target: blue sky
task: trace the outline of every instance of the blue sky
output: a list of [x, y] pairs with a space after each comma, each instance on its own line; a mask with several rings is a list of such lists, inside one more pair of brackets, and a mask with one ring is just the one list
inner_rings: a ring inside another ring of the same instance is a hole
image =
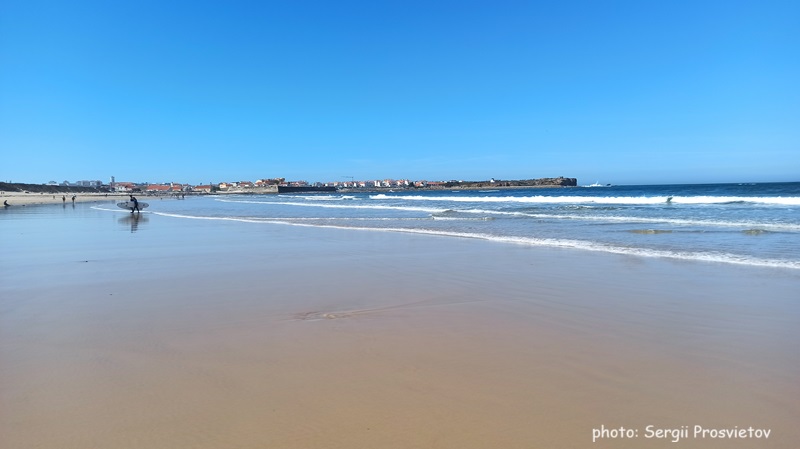
[[87, 179], [201, 183], [277, 177], [311, 181], [396, 178], [427, 179], [518, 179], [558, 176], [577, 177], [582, 185], [598, 181], [618, 184], [703, 182], [800, 181], [800, 3], [793, 1], [563, 1], [559, 2], [449, 1], [139, 1], [135, 2], [2, 0], [0, 12], [0, 180], [37, 183]]

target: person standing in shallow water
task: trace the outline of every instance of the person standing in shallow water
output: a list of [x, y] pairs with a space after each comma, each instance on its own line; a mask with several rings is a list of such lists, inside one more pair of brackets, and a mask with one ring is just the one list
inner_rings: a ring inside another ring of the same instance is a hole
[[131, 208], [131, 212], [133, 215], [134, 211], [139, 212], [140, 212], [138, 201], [132, 194], [130, 197], [131, 202], [133, 202], [134, 207]]

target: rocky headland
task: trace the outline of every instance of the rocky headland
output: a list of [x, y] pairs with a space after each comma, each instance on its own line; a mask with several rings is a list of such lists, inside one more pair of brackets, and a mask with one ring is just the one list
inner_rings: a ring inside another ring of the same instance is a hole
[[512, 188], [535, 187], [572, 187], [577, 186], [577, 178], [569, 178], [559, 177], [557, 178], [543, 178], [523, 180], [497, 180], [493, 179], [486, 181], [449, 181], [443, 184], [443, 188]]

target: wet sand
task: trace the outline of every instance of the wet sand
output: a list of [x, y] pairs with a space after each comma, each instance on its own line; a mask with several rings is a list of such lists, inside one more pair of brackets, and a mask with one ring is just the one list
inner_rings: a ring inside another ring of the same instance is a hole
[[[225, 448], [487, 448], [629, 448], [652, 447], [711, 448], [795, 448], [800, 438], [800, 351], [799, 272], [639, 258], [576, 251], [533, 248], [443, 237], [226, 222], [188, 221], [150, 214], [139, 217], [94, 210], [83, 203], [73, 208], [42, 206], [0, 214], [0, 227], [4, 237], [0, 287], [0, 429], [4, 447]], [[695, 425], [711, 429], [770, 429], [769, 439], [694, 437]], [[636, 437], [592, 440], [592, 431], [599, 428], [636, 430]], [[676, 446], [669, 438], [648, 438], [648, 429], [688, 429]]]

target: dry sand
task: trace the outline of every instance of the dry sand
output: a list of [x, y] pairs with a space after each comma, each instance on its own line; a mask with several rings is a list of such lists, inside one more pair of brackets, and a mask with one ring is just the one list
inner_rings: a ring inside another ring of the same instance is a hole
[[[83, 219], [76, 223], [58, 215], [0, 216], [6, 242], [0, 281], [0, 433], [4, 447], [15, 448], [498, 448], [630, 448], [653, 447], [710, 448], [795, 448], [800, 438], [800, 355], [795, 347], [800, 336], [799, 275], [792, 272], [499, 245], [488, 242], [424, 236], [217, 222], [187, 222], [160, 216], [144, 217], [134, 232], [126, 213], [112, 217], [78, 206]], [[645, 437], [648, 424], [664, 429], [700, 425], [715, 429], [770, 428], [770, 439], [683, 439], [678, 443]], [[637, 430], [638, 438], [592, 441], [592, 430], [602, 426]]]
[[72, 197], [74, 194], [76, 203], [81, 202], [126, 201], [131, 196], [122, 194], [83, 193], [71, 193], [71, 192], [55, 194], [39, 193], [3, 192], [0, 195], [0, 202], [7, 201], [10, 207], [45, 204], [72, 204]]

